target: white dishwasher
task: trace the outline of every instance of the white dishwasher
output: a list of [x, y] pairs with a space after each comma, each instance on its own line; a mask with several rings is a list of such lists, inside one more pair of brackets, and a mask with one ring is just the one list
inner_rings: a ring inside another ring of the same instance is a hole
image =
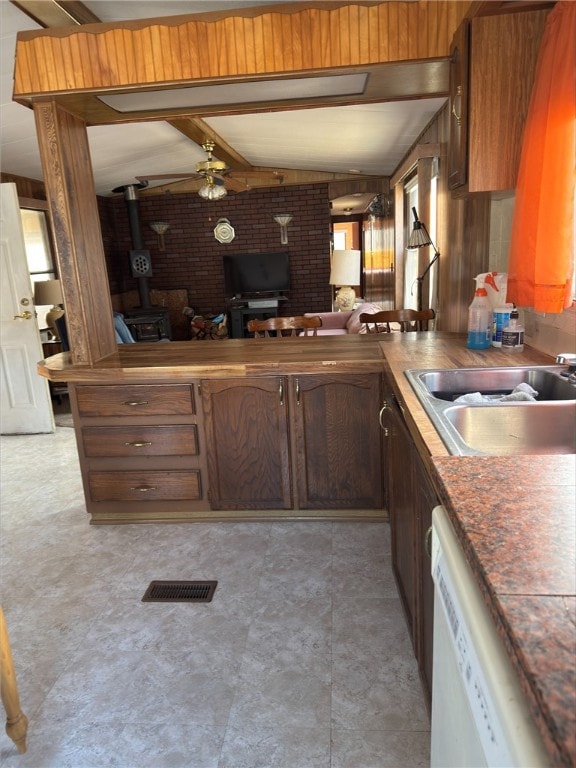
[[435, 585], [431, 743], [431, 768], [495, 768], [499, 767], [538, 768], [551, 765], [539, 735], [535, 729], [516, 676], [463, 553], [445, 509], [439, 505], [433, 511], [432, 540], [432, 573]]

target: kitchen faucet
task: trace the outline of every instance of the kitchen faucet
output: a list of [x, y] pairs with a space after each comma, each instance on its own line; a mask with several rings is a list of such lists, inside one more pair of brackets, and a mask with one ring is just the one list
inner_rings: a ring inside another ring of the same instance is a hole
[[556, 363], [568, 366], [566, 370], [560, 372], [560, 375], [566, 377], [571, 383], [576, 384], [576, 354], [572, 353], [561, 353], [556, 356]]

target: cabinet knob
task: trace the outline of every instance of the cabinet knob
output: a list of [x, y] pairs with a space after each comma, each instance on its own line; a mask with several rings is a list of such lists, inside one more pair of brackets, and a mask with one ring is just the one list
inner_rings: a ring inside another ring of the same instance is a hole
[[153, 491], [158, 489], [154, 486], [144, 485], [136, 487], [131, 487], [130, 490], [136, 492], [144, 492], [142, 493]]
[[149, 441], [145, 441], [147, 442], [126, 442], [125, 444], [126, 446], [137, 447], [137, 448], [151, 446], [153, 442]]
[[149, 405], [148, 401], [126, 401], [125, 400], [124, 405], [131, 407]]

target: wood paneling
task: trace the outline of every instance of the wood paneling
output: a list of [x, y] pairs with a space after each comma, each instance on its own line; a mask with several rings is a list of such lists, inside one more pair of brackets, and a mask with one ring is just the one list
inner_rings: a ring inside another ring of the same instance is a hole
[[103, 90], [157, 84], [172, 85], [198, 79], [225, 78], [371, 64], [409, 59], [448, 57], [452, 35], [470, 5], [468, 1], [456, 0], [451, 2], [385, 2], [368, 6], [356, 4], [337, 7], [293, 9], [289, 12], [268, 11], [254, 17], [238, 16], [222, 18], [170, 17], [159, 19], [84, 25], [80, 28], [63, 27], [44, 31], [22, 32], [18, 35], [15, 74], [15, 99], [31, 95], [91, 89]]

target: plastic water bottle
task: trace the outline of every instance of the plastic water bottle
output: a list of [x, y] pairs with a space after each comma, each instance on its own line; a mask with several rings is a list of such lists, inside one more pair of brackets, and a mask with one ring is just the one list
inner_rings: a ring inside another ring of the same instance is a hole
[[485, 287], [477, 285], [473, 300], [469, 307], [468, 316], [468, 326], [467, 347], [471, 349], [485, 349], [491, 347], [491, 341], [493, 321], [493, 316], [492, 309]]
[[514, 305], [510, 303], [510, 304], [497, 307], [493, 310], [493, 322], [492, 347], [502, 347], [502, 334], [504, 329], [508, 324], [510, 317], [510, 315]]

